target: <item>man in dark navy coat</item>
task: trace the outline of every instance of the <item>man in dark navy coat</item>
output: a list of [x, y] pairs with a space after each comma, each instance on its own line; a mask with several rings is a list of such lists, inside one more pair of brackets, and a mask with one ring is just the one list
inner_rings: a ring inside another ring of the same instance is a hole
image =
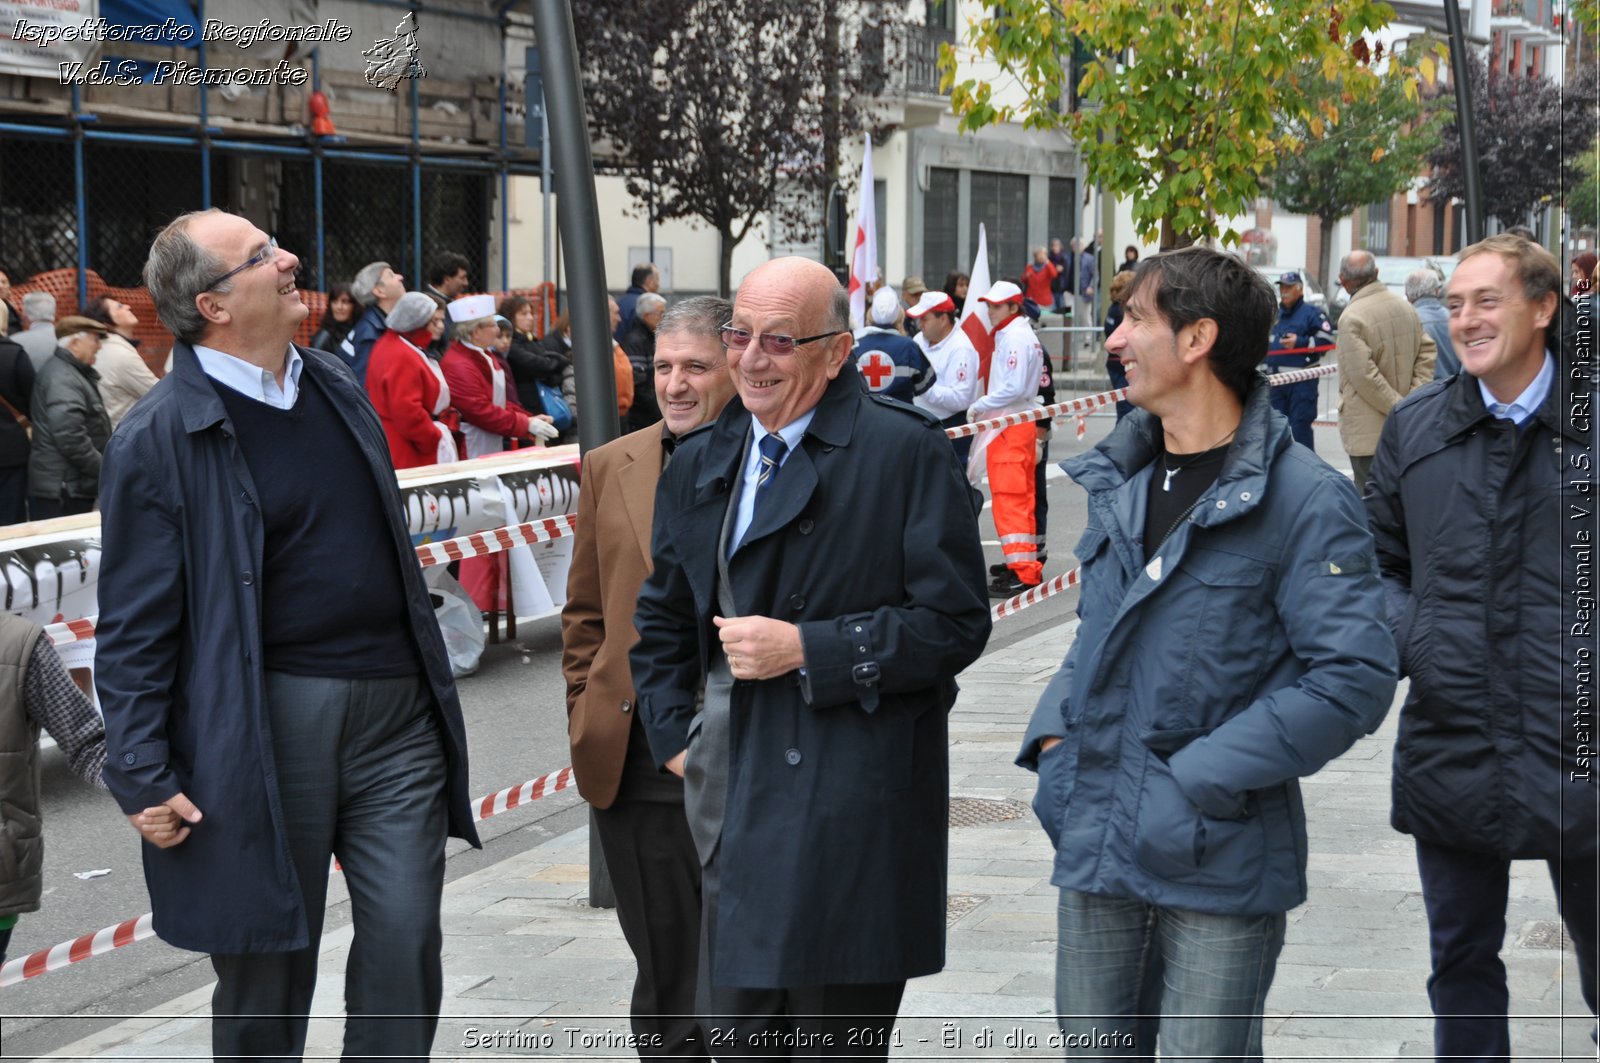
[[426, 1059], [431, 1049], [442, 991], [440, 907], [447, 833], [477, 843], [466, 792], [466, 746], [459, 701], [402, 511], [381, 425], [347, 365], [337, 358], [290, 342], [307, 311], [294, 285], [297, 258], [243, 218], [213, 210], [179, 217], [155, 239], [144, 274], [162, 321], [177, 336], [172, 371], [133, 408], [106, 449], [101, 484], [104, 542], [99, 592], [97, 683], [106, 721], [109, 788], [140, 834], [157, 935], [177, 947], [210, 953], [218, 980], [212, 1003], [214, 1056], [299, 1059], [315, 982], [330, 855], [338, 855], [351, 891], [355, 934], [347, 966], [344, 1058]]
[[743, 282], [723, 337], [738, 395], [713, 425], [684, 437], [662, 479], [654, 518], [652, 575], [640, 595], [633, 667], [646, 734], [657, 764], [684, 776], [686, 811], [704, 869], [699, 1008], [716, 1056], [852, 1054], [883, 1058], [907, 978], [939, 971], [944, 961], [948, 775], [946, 715], [956, 696], [955, 676], [981, 653], [990, 629], [981, 546], [968, 491], [944, 432], [923, 412], [866, 393], [856, 373], [841, 373], [851, 348], [846, 294], [830, 271], [814, 262], [789, 257], [763, 264]]

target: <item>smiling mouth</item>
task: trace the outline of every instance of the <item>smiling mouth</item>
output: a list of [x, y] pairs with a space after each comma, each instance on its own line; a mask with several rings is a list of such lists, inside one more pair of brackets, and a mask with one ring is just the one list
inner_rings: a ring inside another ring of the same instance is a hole
[[295, 293], [296, 289], [294, 282], [292, 281], [279, 289], [280, 294], [287, 295]]

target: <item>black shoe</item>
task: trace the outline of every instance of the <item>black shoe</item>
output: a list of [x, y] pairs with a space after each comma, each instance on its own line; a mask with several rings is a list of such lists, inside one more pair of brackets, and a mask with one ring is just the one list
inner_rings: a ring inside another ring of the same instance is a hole
[[988, 587], [988, 593], [991, 598], [1008, 599], [1024, 592], [1037, 584], [1027, 584], [1008, 569], [1005, 575], [999, 576], [992, 580]]
[[991, 564], [989, 567], [989, 573], [992, 578], [998, 578], [1006, 575], [1010, 570], [1008, 564], [1003, 563]]

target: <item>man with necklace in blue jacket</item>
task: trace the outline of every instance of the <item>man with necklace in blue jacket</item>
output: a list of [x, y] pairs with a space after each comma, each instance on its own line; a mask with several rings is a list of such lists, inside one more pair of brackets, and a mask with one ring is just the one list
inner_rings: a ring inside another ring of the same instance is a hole
[[1102, 443], [1063, 466], [1089, 493], [1088, 527], [1076, 550], [1084, 575], [1077, 637], [1031, 720], [1018, 763], [1040, 774], [1035, 809], [1057, 850], [1052, 881], [1060, 887], [1057, 1004], [1061, 1029], [1093, 1056], [1154, 1058], [1158, 1045], [1166, 1058], [1260, 1059], [1263, 1005], [1283, 942], [1286, 912], [1306, 900], [1307, 840], [1298, 780], [1318, 770], [1380, 724], [1396, 689], [1396, 650], [1386, 624], [1372, 537], [1350, 481], [1291, 440], [1289, 425], [1273, 408], [1257, 367], [1265, 354], [1276, 301], [1266, 281], [1236, 258], [1196, 247], [1148, 258], [1137, 267], [1123, 322], [1106, 343], [1123, 361], [1135, 410]]

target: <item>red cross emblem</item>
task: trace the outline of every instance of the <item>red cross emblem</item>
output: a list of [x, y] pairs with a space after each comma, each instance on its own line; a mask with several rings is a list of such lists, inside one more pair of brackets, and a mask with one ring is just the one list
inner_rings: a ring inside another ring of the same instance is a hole
[[1013, 354], [1014, 355], [1009, 356], [1006, 363], [1008, 369], [1016, 369], [1018, 362], [1017, 356]]
[[873, 392], [885, 391], [894, 378], [895, 364], [888, 355], [880, 351], [870, 351], [858, 360], [858, 368]]
[[957, 378], [958, 382], [964, 382], [967, 375], [964, 367], [960, 367], [957, 372]]

